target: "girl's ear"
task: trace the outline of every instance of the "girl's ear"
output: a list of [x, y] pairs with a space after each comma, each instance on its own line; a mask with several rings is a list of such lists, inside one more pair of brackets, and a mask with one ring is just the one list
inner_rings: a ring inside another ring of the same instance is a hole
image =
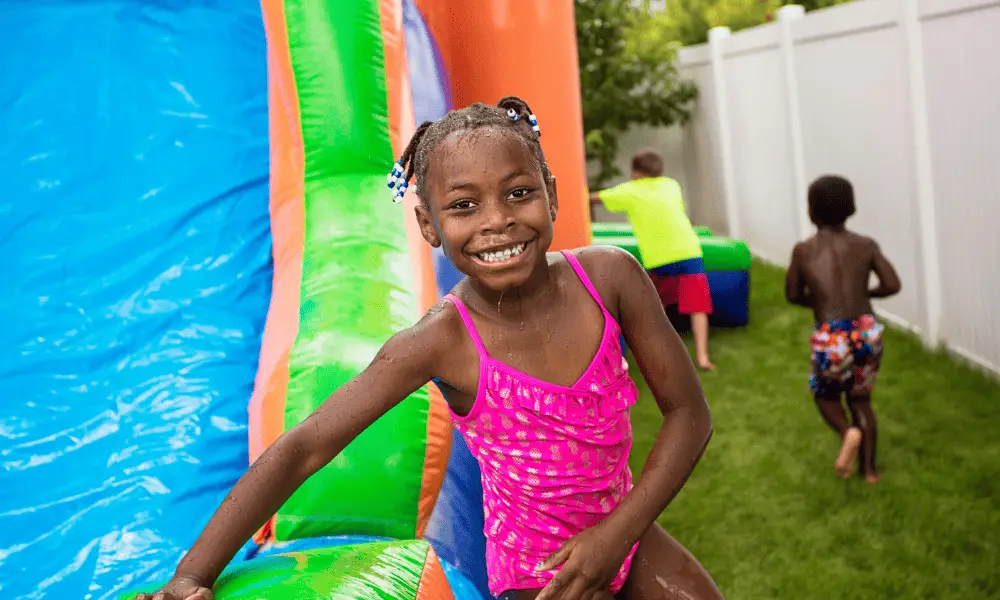
[[556, 183], [556, 178], [552, 175], [546, 184], [549, 201], [549, 208], [551, 220], [555, 222], [558, 210], [558, 199]]
[[432, 216], [428, 208], [421, 203], [415, 206], [414, 210], [418, 225], [420, 229], [422, 236], [433, 248], [437, 248], [441, 246], [441, 241], [432, 220]]

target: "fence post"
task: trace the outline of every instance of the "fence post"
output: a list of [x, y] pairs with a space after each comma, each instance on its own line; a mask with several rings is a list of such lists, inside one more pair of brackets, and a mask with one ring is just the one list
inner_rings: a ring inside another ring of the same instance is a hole
[[725, 72], [723, 62], [723, 41], [731, 36], [731, 30], [727, 27], [716, 27], [709, 30], [708, 40], [714, 93], [713, 98], [718, 127], [724, 202], [729, 237], [739, 238], [741, 233], [735, 187], [735, 177], [728, 112]]
[[794, 197], [795, 209], [799, 227], [799, 236], [804, 239], [811, 234], [812, 228], [806, 207], [807, 186], [806, 181], [804, 148], [794, 44], [792, 33], [792, 22], [805, 17], [805, 8], [800, 5], [787, 5], [777, 10], [777, 18], [779, 26], [780, 45], [784, 75], [786, 106], [791, 148], [791, 161], [794, 189]]
[[729, 129], [729, 106], [726, 100], [726, 73], [723, 63], [723, 43], [732, 33], [728, 27], [714, 27], [708, 30], [708, 48], [712, 63], [712, 81], [715, 92], [714, 96], [716, 123], [719, 128], [719, 151], [722, 161], [722, 193], [726, 208], [726, 224], [729, 228], [729, 237], [740, 238], [740, 220], [737, 202], [735, 175], [733, 163], [733, 149], [731, 133]]
[[900, 0], [902, 4], [902, 28], [908, 67], [914, 152], [913, 156], [916, 179], [916, 194], [923, 282], [923, 292], [926, 322], [924, 330], [924, 342], [931, 347], [937, 346], [940, 340], [940, 326], [943, 299], [940, 278], [940, 267], [936, 223], [933, 172], [927, 105], [925, 70], [921, 26], [919, 12], [919, 0]]
[[732, 33], [728, 27], [714, 27], [708, 30], [708, 48], [712, 63], [712, 81], [715, 92], [714, 96], [716, 123], [719, 127], [719, 151], [722, 161], [722, 188], [723, 200], [726, 204], [726, 223], [729, 228], [729, 237], [740, 238], [740, 219], [736, 204], [736, 177], [733, 165], [733, 150], [732, 137], [729, 128], [729, 106], [726, 101], [726, 72], [723, 66], [723, 55], [722, 44]]

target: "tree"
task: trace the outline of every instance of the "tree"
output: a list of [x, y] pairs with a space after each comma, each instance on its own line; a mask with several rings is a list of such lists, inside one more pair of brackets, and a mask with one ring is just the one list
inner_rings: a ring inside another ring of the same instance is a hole
[[698, 92], [691, 82], [681, 80], [673, 63], [678, 45], [671, 37], [672, 32], [655, 25], [645, 11], [636, 8], [627, 0], [575, 0], [586, 153], [588, 159], [597, 159], [601, 168], [591, 183], [595, 188], [620, 173], [614, 164], [621, 134], [633, 125], [667, 126], [687, 120], [691, 105]]
[[704, 43], [707, 39], [708, 30], [717, 26], [726, 26], [735, 31], [762, 24], [774, 19], [775, 12], [782, 6], [792, 4], [802, 5], [808, 11], [839, 5], [852, 0], [673, 0], [667, 3], [667, 10], [654, 19], [658, 26], [683, 45]]
[[674, 63], [677, 49], [682, 46], [706, 42], [709, 29], [723, 24], [735, 31], [761, 24], [773, 19], [776, 10], [786, 4], [800, 4], [811, 10], [843, 3], [851, 0], [667, 0], [664, 12], [651, 11], [649, 0], [575, 0], [586, 153], [588, 159], [599, 161], [599, 171], [590, 183], [593, 187], [599, 186], [619, 173], [614, 163], [618, 151], [621, 134], [634, 125], [666, 126], [687, 121], [697, 90], [693, 84], [680, 78]]

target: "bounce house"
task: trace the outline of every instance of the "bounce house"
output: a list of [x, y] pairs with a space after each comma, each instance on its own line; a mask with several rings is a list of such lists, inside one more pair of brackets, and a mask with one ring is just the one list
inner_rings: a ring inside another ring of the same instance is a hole
[[[475, 101], [493, 102], [509, 93], [527, 98], [541, 121], [551, 168], [560, 181], [561, 206], [553, 250], [589, 243], [573, 3], [494, 0], [263, 0], [259, 3], [174, 0], [57, 0], [0, 4], [4, 38], [20, 55], [2, 65], [0, 161], [9, 186], [0, 202], [0, 263], [5, 277], [0, 306], [7, 319], [0, 333], [0, 390], [6, 406], [0, 425], [0, 526], [0, 589], [12, 599], [126, 598], [164, 583], [231, 486], [268, 445], [367, 365], [383, 342], [438, 299], [432, 254], [415, 229], [412, 194], [393, 205], [384, 176], [420, 121]], [[434, 388], [423, 388], [391, 411], [304, 485], [241, 550], [215, 586], [217, 599], [459, 599], [487, 598], [479, 468], [450, 424], [445, 404]]]
[[[712, 325], [722, 327], [738, 327], [747, 325], [749, 321], [749, 304], [751, 253], [745, 241], [714, 235], [710, 228], [695, 225], [701, 244], [706, 272], [714, 311], [710, 319]], [[591, 224], [594, 243], [621, 247], [641, 261], [641, 255], [630, 224], [601, 222]]]

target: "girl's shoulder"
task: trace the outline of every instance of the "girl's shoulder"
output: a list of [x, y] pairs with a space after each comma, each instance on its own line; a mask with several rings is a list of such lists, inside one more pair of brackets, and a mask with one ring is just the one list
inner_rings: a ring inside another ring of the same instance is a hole
[[398, 344], [404, 345], [412, 352], [421, 353], [435, 364], [450, 360], [460, 345], [455, 343], [455, 339], [461, 339], [465, 334], [465, 327], [459, 312], [452, 303], [442, 299], [428, 309], [416, 323], [393, 336]]
[[443, 365], [455, 360], [455, 354], [461, 345], [454, 342], [463, 325], [459, 313], [445, 301], [440, 301], [429, 309], [416, 323], [393, 334], [382, 346], [373, 361], [373, 365], [378, 362], [393, 363], [396, 368], [405, 371], [411, 376], [428, 376], [420, 385], [439, 375]]
[[645, 278], [645, 271], [632, 254], [618, 247], [594, 245], [574, 249], [569, 251], [574, 256], [597, 291], [606, 307], [617, 306], [619, 297], [636, 279], [635, 275], [639, 273]]
[[447, 345], [454, 335], [463, 331], [465, 327], [460, 312], [452, 302], [442, 298], [428, 309], [424, 314], [410, 329], [415, 334], [427, 339], [429, 343], [439, 342]]

